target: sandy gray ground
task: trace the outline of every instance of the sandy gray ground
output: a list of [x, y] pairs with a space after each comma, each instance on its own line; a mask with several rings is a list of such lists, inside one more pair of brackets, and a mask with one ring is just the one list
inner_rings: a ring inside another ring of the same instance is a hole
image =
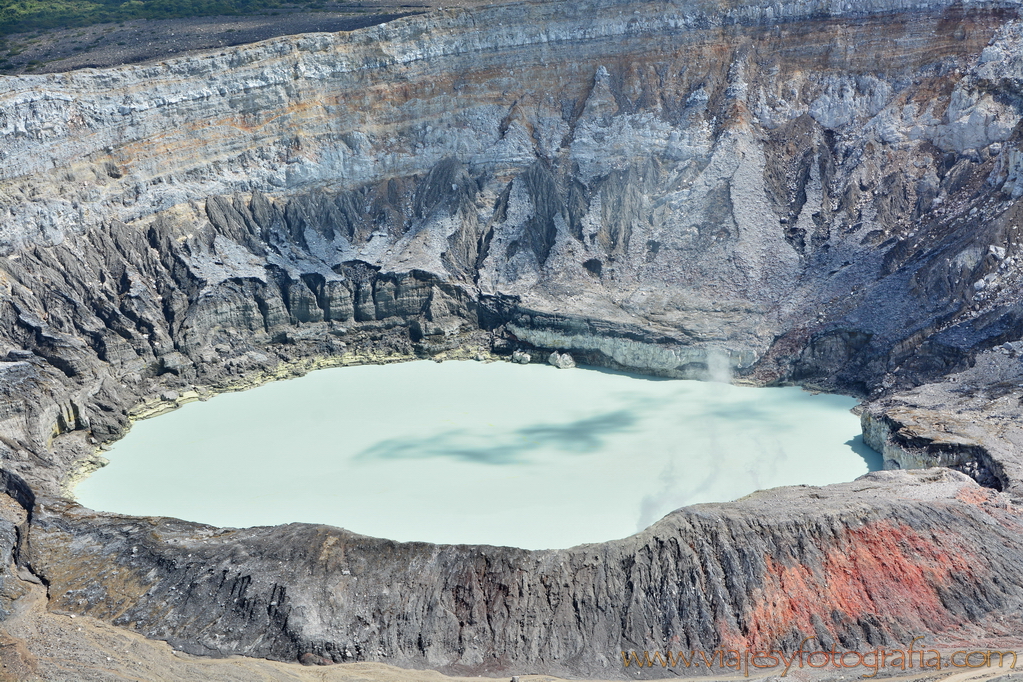
[[16, 34], [8, 37], [6, 49], [0, 49], [0, 74], [61, 72], [90, 67], [104, 67], [155, 60], [190, 52], [244, 44], [279, 36], [313, 32], [348, 31], [389, 21], [399, 17], [429, 9], [429, 5], [415, 0], [406, 3], [371, 0], [367, 2], [349, 3], [332, 6], [322, 11], [282, 10], [274, 14], [243, 16], [222, 16], [158, 20], [136, 20], [118, 23], [106, 23], [87, 27]]

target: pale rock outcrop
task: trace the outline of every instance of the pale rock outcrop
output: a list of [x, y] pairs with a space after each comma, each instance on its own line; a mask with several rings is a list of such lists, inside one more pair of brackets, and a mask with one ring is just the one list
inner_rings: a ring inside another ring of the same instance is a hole
[[566, 369], [573, 368], [577, 365], [571, 355], [567, 353], [559, 353], [556, 351], [552, 351], [547, 360], [549, 364], [560, 369]]

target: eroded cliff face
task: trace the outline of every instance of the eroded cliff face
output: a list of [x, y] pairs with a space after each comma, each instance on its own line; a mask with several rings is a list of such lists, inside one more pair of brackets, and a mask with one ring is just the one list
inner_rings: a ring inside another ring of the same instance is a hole
[[[935, 468], [921, 472], [883, 472], [827, 489], [782, 488], [723, 505], [699, 505], [676, 512], [630, 539], [557, 551], [399, 543], [355, 535], [333, 527], [301, 525], [226, 531], [167, 519], [136, 519], [96, 514], [65, 501], [44, 499], [37, 505], [26, 558], [50, 590], [51, 608], [106, 619], [197, 654], [235, 653], [293, 661], [307, 653], [334, 663], [368, 659], [466, 674], [532, 670], [605, 678], [622, 676], [621, 650], [795, 649], [805, 637], [817, 635], [826, 650], [889, 647], [923, 633], [941, 632], [948, 638], [986, 629], [991, 637], [1022, 634], [1023, 570], [1017, 538], [1023, 529], [1019, 509], [960, 473]], [[639, 671], [649, 677], [664, 677], [664, 669]]]
[[[856, 4], [542, 3], [440, 11], [346, 34], [311, 34], [141, 66], [0, 80], [0, 231], [5, 255], [0, 263], [0, 457], [30, 516], [9, 528], [11, 560], [47, 581], [54, 608], [93, 613], [198, 651], [288, 658], [311, 652], [331, 660], [383, 660], [462, 671], [497, 672], [528, 664], [538, 670], [621, 674], [603, 664], [627, 643], [683, 641], [697, 648], [734, 641], [787, 644], [816, 633], [849, 646], [990, 625], [1020, 605], [1012, 544], [1023, 477], [1016, 434], [1021, 386], [1019, 229], [1022, 32], [1014, 4], [904, 4], [880, 1]], [[778, 492], [753, 526], [746, 503], [681, 513], [626, 541], [590, 549], [544, 554], [516, 550], [397, 545], [310, 526], [236, 532], [91, 514], [56, 498], [78, 472], [100, 464], [94, 445], [119, 438], [131, 420], [194, 399], [323, 366], [429, 357], [489, 357], [526, 349], [539, 359], [556, 348], [591, 363], [674, 377], [705, 377], [717, 362], [751, 383], [796, 383], [866, 396], [865, 434], [894, 467], [953, 466], [988, 488], [948, 474], [875, 476], [865, 498], [849, 492]], [[848, 558], [884, 533], [906, 548], [879, 588], [874, 569]], [[329, 562], [324, 542], [358, 554], [366, 574]], [[940, 527], [957, 541], [937, 548], [920, 544]], [[985, 543], [1008, 547], [996, 557], [979, 551]], [[827, 612], [811, 605], [817, 593], [829, 595]], [[950, 562], [942, 551], [986, 558]], [[175, 542], [194, 548], [184, 561]], [[948, 418], [968, 407], [974, 419]]]

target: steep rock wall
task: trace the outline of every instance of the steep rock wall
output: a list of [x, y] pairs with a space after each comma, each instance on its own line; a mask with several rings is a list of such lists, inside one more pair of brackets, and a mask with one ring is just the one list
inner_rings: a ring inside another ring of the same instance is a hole
[[[978, 626], [1018, 632], [1023, 592], [1018, 534], [1023, 531], [1019, 509], [960, 473], [934, 469], [917, 472], [882, 472], [830, 488], [782, 488], [721, 505], [700, 505], [675, 512], [642, 533], [623, 540], [556, 551], [398, 543], [355, 535], [336, 528], [295, 524], [273, 528], [222, 530], [166, 519], [137, 519], [96, 514], [65, 501], [44, 499], [35, 506], [31, 545], [23, 556], [50, 587], [52, 608], [108, 619], [196, 654], [236, 654], [294, 660], [307, 653], [332, 662], [370, 660], [470, 674], [534, 670], [602, 678], [622, 676], [621, 650], [795, 649], [805, 637], [818, 637], [824, 650], [891, 646], [927, 632], [960, 637]], [[629, 676], [664, 677], [663, 668], [629, 671]]]
[[[261, 260], [269, 225], [246, 237], [244, 216], [201, 204], [218, 195], [224, 207], [263, 193], [285, 207], [283, 245], [310, 253], [313, 276], [358, 259], [390, 273], [422, 270], [487, 295], [517, 296], [528, 308], [641, 326], [689, 347], [644, 369], [691, 376], [710, 348], [728, 355], [745, 371], [765, 356], [777, 336], [803, 336], [804, 352], [775, 371], [772, 380], [814, 382], [867, 393], [910, 355], [924, 356], [892, 381], [909, 385], [964, 361], [963, 353], [943, 342], [917, 352], [939, 326], [973, 320], [963, 309], [973, 291], [952, 292], [947, 282], [988, 275], [991, 260], [974, 257], [990, 245], [1013, 253], [1009, 203], [1001, 200], [970, 216], [979, 186], [990, 177], [1014, 185], [1012, 131], [1020, 116], [1014, 102], [1011, 31], [984, 52], [990, 36], [1015, 10], [1008, 6], [936, 7], [899, 14], [895, 5], [742, 7], [544, 3], [442, 13], [347, 34], [305, 36], [140, 67], [5, 80], [3, 197], [7, 250], [58, 243], [120, 221], [141, 234], [155, 220], [202, 226], [207, 217], [226, 240], [211, 244], [210, 268], [238, 243]], [[933, 252], [934, 243], [962, 222], [988, 225], [981, 235], [957, 230], [957, 243]], [[899, 310], [869, 315], [893, 290], [914, 292]], [[567, 349], [578, 342], [548, 330], [538, 340]], [[923, 245], [934, 268], [910, 258]], [[942, 271], [946, 257], [968, 272]], [[925, 276], [936, 281], [921, 288], [906, 281]]]

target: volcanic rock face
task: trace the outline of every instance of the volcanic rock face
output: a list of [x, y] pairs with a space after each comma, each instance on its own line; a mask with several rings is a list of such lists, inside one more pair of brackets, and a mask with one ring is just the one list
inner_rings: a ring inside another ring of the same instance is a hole
[[[26, 511], [3, 535], [15, 563], [46, 580], [54, 608], [99, 615], [195, 651], [292, 658], [308, 652], [334, 660], [372, 659], [474, 672], [516, 668], [621, 675], [609, 661], [618, 649], [674, 641], [695, 649], [739, 642], [787, 646], [810, 634], [850, 647], [989, 624], [1020, 607], [1014, 542], [1023, 475], [1019, 453], [1021, 280], [1019, 261], [1023, 31], [1014, 5], [875, 2], [849, 4], [543, 3], [439, 11], [348, 34], [311, 34], [142, 66], [0, 80], [0, 240], [0, 453], [7, 483]], [[888, 474], [832, 490], [767, 492], [751, 501], [684, 511], [625, 541], [561, 552], [400, 545], [311, 526], [235, 531], [91, 514], [57, 497], [78, 474], [103, 464], [94, 446], [120, 437], [130, 422], [186, 401], [327, 365], [497, 353], [542, 359], [556, 351], [590, 363], [674, 377], [706, 377], [720, 370], [751, 383], [797, 383], [866, 396], [865, 437], [895, 467], [952, 466], [987, 488], [954, 473]], [[864, 563], [886, 536], [899, 548], [889, 566]]]
[[[1017, 540], [1023, 528], [1019, 510], [962, 474], [934, 468], [918, 472], [882, 472], [827, 489], [782, 488], [723, 505], [700, 505], [675, 512], [645, 531], [624, 540], [557, 551], [399, 543], [356, 535], [333, 527], [302, 525], [225, 531], [167, 519], [137, 519], [96, 514], [65, 501], [43, 499], [36, 508], [27, 560], [49, 586], [52, 608], [108, 619], [197, 654], [237, 653], [290, 660], [309, 653], [338, 662], [375, 658], [399, 665], [436, 667], [455, 672], [495, 673], [529, 664], [555, 673], [606, 677], [621, 675], [620, 650], [795, 649], [804, 637], [817, 635], [825, 650], [893, 646], [923, 632], [951, 631], [965, 623], [981, 624], [1000, 634], [1023, 632], [1023, 560]], [[994, 614], [1015, 614], [1010, 621], [995, 622]], [[664, 677], [660, 669], [646, 671], [651, 677]]]

